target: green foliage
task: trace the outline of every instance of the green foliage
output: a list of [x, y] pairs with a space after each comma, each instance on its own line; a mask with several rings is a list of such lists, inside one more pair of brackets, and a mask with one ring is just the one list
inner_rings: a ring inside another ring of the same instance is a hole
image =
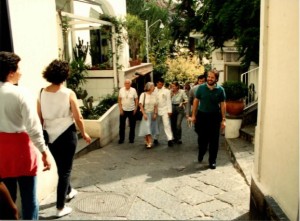
[[81, 112], [84, 119], [100, 119], [98, 118], [102, 115], [116, 103], [117, 103], [118, 97], [117, 89], [116, 88], [112, 94], [109, 94], [102, 98], [98, 105], [94, 107], [93, 106], [93, 97], [89, 97], [88, 99], [84, 100], [83, 101], [84, 106], [80, 107], [81, 108]]
[[82, 60], [72, 60], [70, 64], [70, 74], [67, 80], [67, 87], [71, 89], [76, 93], [77, 97], [79, 97], [79, 91], [81, 90], [79, 86], [84, 84], [86, 82], [85, 77], [87, 73], [86, 68], [86, 66]]
[[260, 0], [229, 0], [223, 1], [207, 0], [203, 0], [203, 6], [197, 12], [197, 18], [198, 26], [196, 29], [204, 34], [206, 41], [211, 42], [213, 47], [217, 48], [221, 48], [224, 46], [224, 42], [230, 40], [235, 40], [242, 60], [241, 64], [244, 70], [247, 70], [251, 62], [252, 61], [258, 64], [259, 58], [259, 40], [260, 18]]
[[89, 49], [89, 45], [88, 41], [86, 45], [84, 45], [84, 40], [80, 40], [80, 37], [78, 37], [78, 42], [73, 49], [74, 60], [77, 61], [82, 61], [84, 63], [86, 59], [87, 54]]
[[241, 99], [246, 97], [248, 93], [247, 85], [241, 82], [237, 81], [227, 81], [223, 83], [222, 86], [224, 88], [226, 96], [226, 100], [230, 100], [233, 101]]
[[127, 38], [130, 49], [130, 53], [133, 60], [138, 59], [136, 58], [140, 57], [141, 47], [145, 45], [145, 32], [141, 30], [145, 30], [144, 24], [142, 20], [138, 17], [134, 15], [128, 14], [126, 16], [125, 26], [124, 26], [127, 31], [128, 35]]
[[74, 58], [70, 63], [70, 73], [68, 78], [66, 82], [67, 82], [67, 87], [73, 90], [76, 94], [78, 98], [82, 97], [83, 91], [80, 87], [80, 85], [82, 85], [86, 83], [85, 77], [87, 73], [87, 68], [85, 64], [85, 62], [89, 46], [89, 44], [84, 45], [84, 41], [79, 38], [78, 39], [78, 44], [73, 48], [73, 52]]
[[165, 81], [170, 82], [174, 81], [178, 81], [181, 83], [190, 82], [194, 82], [197, 78], [198, 75], [203, 74], [204, 70], [203, 66], [200, 66], [198, 60], [196, 56], [180, 55], [182, 56], [178, 56], [174, 59], [168, 59], [167, 63], [168, 65], [168, 71], [166, 75], [164, 77]]
[[[114, 16], [113, 16], [106, 14], [101, 14], [99, 18], [101, 20], [107, 21], [112, 23], [114, 25], [115, 29], [115, 37], [114, 39], [116, 44], [116, 48], [117, 70], [123, 69], [122, 68], [123, 66], [119, 64], [119, 52], [122, 48], [123, 47], [124, 33], [123, 35], [124, 24], [123, 20]], [[111, 38], [112, 34], [111, 28], [108, 33]], [[111, 51], [110, 56], [113, 56], [113, 54]]]

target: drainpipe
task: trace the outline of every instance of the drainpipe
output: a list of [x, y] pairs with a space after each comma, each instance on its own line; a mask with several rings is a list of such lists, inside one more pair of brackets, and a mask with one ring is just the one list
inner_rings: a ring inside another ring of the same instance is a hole
[[113, 67], [114, 83], [114, 88], [118, 88], [119, 77], [117, 67], [117, 58], [116, 43], [115, 38], [116, 36], [115, 31], [115, 27], [113, 24], [112, 29], [112, 45], [113, 61]]

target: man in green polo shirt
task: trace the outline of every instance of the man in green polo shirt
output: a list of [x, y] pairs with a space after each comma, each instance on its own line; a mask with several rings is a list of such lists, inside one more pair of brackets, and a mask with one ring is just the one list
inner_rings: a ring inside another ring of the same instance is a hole
[[198, 161], [201, 163], [206, 152], [209, 146], [209, 165], [210, 169], [216, 169], [216, 162], [219, 145], [219, 141], [220, 129], [225, 127], [225, 93], [223, 88], [219, 85], [217, 83], [219, 77], [219, 73], [214, 71], [209, 71], [206, 84], [200, 85], [195, 93], [195, 97], [193, 103], [192, 121], [195, 123], [195, 129], [198, 135], [198, 144], [199, 150], [198, 157]]

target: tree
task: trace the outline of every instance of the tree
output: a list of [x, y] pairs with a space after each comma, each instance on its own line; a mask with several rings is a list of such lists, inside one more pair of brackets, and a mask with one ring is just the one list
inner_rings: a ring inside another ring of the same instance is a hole
[[133, 60], [135, 60], [139, 58], [141, 54], [141, 48], [144, 44], [145, 39], [144, 38], [144, 32], [141, 32], [141, 30], [144, 30], [144, 24], [140, 18], [134, 15], [128, 14], [127, 13], [125, 24], [125, 28], [127, 31], [128, 35], [127, 40], [128, 38], [128, 42], [130, 49], [130, 53]]
[[197, 30], [204, 34], [205, 40], [211, 43], [212, 46], [216, 48], [221, 48], [224, 46], [224, 42], [230, 40], [234, 40], [239, 51], [239, 54], [242, 59], [241, 65], [244, 70], [247, 70], [252, 61], [258, 64], [259, 60], [259, 40], [260, 18], [260, 0], [224, 0], [220, 1], [210, 0], [203, 0], [203, 4], [197, 12], [197, 18], [198, 26]]

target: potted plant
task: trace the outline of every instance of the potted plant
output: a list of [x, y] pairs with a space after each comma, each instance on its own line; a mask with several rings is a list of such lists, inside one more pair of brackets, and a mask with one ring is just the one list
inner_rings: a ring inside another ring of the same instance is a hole
[[241, 114], [242, 113], [245, 106], [244, 101], [244, 100], [248, 93], [247, 85], [239, 81], [227, 81], [222, 84], [222, 85], [225, 91], [226, 97], [226, 112], [230, 115], [236, 116]]
[[131, 62], [132, 66], [141, 64], [141, 60], [139, 59], [141, 51], [141, 48], [144, 44], [145, 39], [144, 38], [144, 33], [145, 32], [141, 31], [145, 29], [143, 21], [138, 18], [137, 16], [129, 14], [127, 14], [125, 24], [125, 28], [127, 31], [127, 39], [129, 46], [131, 59], [130, 64]]

